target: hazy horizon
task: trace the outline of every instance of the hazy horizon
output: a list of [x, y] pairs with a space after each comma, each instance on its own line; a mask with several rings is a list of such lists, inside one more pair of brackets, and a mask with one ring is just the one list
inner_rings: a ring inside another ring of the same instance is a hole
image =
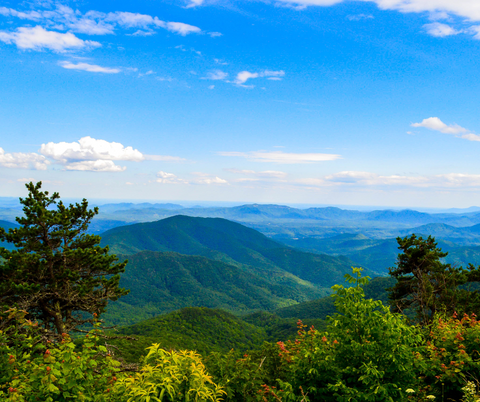
[[114, 2], [50, 0], [20, 2], [11, 0], [0, 5], [0, 85], [1, 91], [0, 196], [23, 196], [25, 181], [43, 181], [45, 188], [71, 198], [132, 199], [276, 203], [290, 204], [384, 206], [391, 208], [464, 208], [480, 204], [480, 173], [478, 162], [480, 127], [476, 108], [480, 95], [477, 60], [480, 56], [480, 10], [477, 0], [252, 0], [201, 0]]

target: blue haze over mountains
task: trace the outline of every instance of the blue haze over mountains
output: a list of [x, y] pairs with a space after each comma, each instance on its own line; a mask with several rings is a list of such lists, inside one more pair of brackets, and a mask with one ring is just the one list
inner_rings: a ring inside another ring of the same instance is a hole
[[[93, 220], [90, 228], [91, 232], [102, 236], [102, 245], [108, 245], [120, 258], [129, 260], [126, 271], [122, 276], [121, 285], [131, 290], [129, 295], [110, 305], [106, 318], [109, 323], [125, 325], [190, 306], [218, 308], [237, 314], [243, 314], [256, 311], [276, 311], [321, 298], [329, 294], [331, 285], [343, 282], [343, 277], [354, 265], [365, 268], [365, 274], [374, 277], [387, 275], [389, 267], [394, 266], [398, 252], [396, 237], [414, 233], [424, 236], [433, 235], [443, 250], [449, 253], [445, 260], [455, 266], [480, 265], [480, 211], [475, 208], [438, 213], [430, 213], [412, 210], [386, 210], [360, 211], [329, 207], [294, 208], [289, 206], [252, 204], [229, 207], [186, 207], [172, 203], [111, 203], [98, 206], [101, 212]], [[15, 227], [15, 216], [21, 215], [21, 208], [12, 201], [0, 206], [0, 226], [7, 229]]]
[[[193, 217], [213, 217], [222, 218], [236, 222], [257, 230], [274, 240], [305, 251], [336, 256], [345, 255], [356, 264], [368, 268], [385, 275], [387, 268], [394, 264], [398, 251], [395, 238], [415, 233], [424, 236], [433, 235], [443, 250], [449, 252], [446, 261], [456, 265], [465, 265], [469, 263], [480, 264], [480, 207], [444, 210], [440, 213], [424, 212], [413, 210], [383, 210], [363, 211], [330, 207], [297, 208], [280, 205], [251, 204], [229, 207], [222, 206], [210, 207], [185, 207], [177, 203], [132, 203], [124, 202], [99, 205], [100, 213], [93, 221], [90, 227], [92, 233], [99, 234], [116, 227], [138, 223], [156, 221], [180, 214]], [[11, 198], [0, 198], [0, 220], [12, 223], [21, 212], [18, 200]]]

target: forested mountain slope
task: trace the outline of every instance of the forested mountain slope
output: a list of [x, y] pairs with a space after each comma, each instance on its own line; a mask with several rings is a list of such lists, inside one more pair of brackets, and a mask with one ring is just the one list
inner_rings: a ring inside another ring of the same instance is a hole
[[256, 270], [259, 274], [268, 275], [271, 270], [277, 271], [279, 268], [294, 275], [303, 280], [311, 282], [319, 286], [328, 288], [337, 283], [343, 282], [343, 275], [351, 271], [352, 261], [344, 257], [335, 257], [304, 252], [285, 246], [270, 239], [256, 231], [234, 222], [218, 218], [196, 218], [180, 215], [150, 223], [137, 224], [111, 229], [103, 234], [102, 244], [110, 246], [112, 252], [122, 254], [132, 254], [143, 250], [160, 251], [172, 251], [189, 255], [200, 255], [211, 259], [244, 266], [248, 266]]
[[110, 323], [126, 325], [157, 315], [190, 306], [217, 308], [237, 313], [259, 310], [271, 310], [324, 296], [328, 291], [305, 281], [302, 281], [278, 268], [270, 270], [267, 276], [233, 265], [199, 256], [184, 255], [173, 252], [164, 252], [144, 251], [128, 257], [129, 262], [121, 278], [120, 286], [130, 289], [129, 295], [109, 304], [105, 319]]

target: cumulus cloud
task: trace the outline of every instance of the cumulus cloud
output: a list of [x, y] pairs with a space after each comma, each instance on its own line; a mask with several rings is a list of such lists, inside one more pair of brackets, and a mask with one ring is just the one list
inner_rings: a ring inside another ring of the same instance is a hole
[[237, 157], [241, 157], [258, 162], [266, 162], [284, 164], [297, 164], [314, 163], [326, 161], [331, 161], [342, 158], [341, 156], [336, 154], [312, 153], [287, 153], [280, 151], [253, 151], [251, 152], [219, 152], [218, 154], [222, 156]]
[[239, 85], [243, 84], [249, 79], [255, 78], [259, 77], [259, 73], [252, 73], [247, 71], [243, 71], [238, 73], [236, 78], [234, 82]]
[[55, 143], [51, 142], [41, 145], [40, 152], [42, 155], [64, 165], [66, 170], [94, 171], [99, 172], [118, 172], [123, 171], [127, 168], [116, 165], [113, 161], [132, 161], [136, 162], [143, 161], [145, 158], [141, 152], [129, 146], [126, 147], [120, 143], [94, 139], [88, 136], [82, 138], [77, 142], [68, 143], [64, 142]]
[[173, 173], [169, 173], [162, 171], [157, 172], [157, 177], [156, 182], [164, 184], [189, 184], [186, 180], [179, 178], [174, 174]]
[[427, 31], [427, 33], [433, 36], [438, 37], [444, 37], [454, 35], [461, 33], [461, 31], [458, 31], [446, 24], [436, 22], [428, 24], [425, 24], [424, 27]]
[[81, 62], [75, 64], [67, 61], [64, 61], [59, 63], [59, 65], [66, 69], [70, 69], [91, 72], [113, 74], [118, 73], [122, 70], [115, 68], [111, 68], [99, 66]]
[[77, 142], [68, 143], [64, 142], [55, 143], [51, 142], [41, 145], [40, 152], [42, 155], [63, 163], [69, 163], [75, 161], [113, 160], [132, 161], [138, 162], [144, 160], [143, 154], [130, 146], [126, 147], [120, 143], [114, 142], [108, 142], [104, 140], [98, 140], [88, 136], [82, 138]]
[[471, 132], [471, 131], [456, 124], [447, 125], [443, 122], [437, 117], [432, 117], [424, 119], [421, 123], [414, 123], [410, 125], [413, 127], [423, 127], [432, 130], [441, 132], [446, 134], [450, 134], [455, 136], [459, 138], [465, 139], [471, 141], [480, 141], [480, 136]]
[[19, 49], [28, 50], [35, 50], [39, 51], [48, 49], [61, 53], [70, 50], [77, 50], [102, 46], [98, 42], [80, 39], [71, 33], [62, 33], [53, 31], [49, 31], [40, 26], [34, 27], [21, 27], [12, 32], [0, 31], [0, 40], [8, 44], [15, 44]]
[[6, 153], [3, 148], [0, 147], [0, 166], [8, 168], [30, 169], [41, 170], [46, 170], [50, 163], [44, 156], [33, 153]]

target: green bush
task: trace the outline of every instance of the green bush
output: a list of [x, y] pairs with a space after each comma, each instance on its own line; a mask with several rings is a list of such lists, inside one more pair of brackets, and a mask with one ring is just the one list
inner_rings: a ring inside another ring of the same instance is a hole
[[406, 398], [405, 389], [418, 387], [417, 371], [421, 362], [420, 348], [423, 338], [418, 328], [408, 325], [402, 315], [393, 313], [379, 301], [365, 298], [362, 286], [368, 282], [368, 277], [361, 278], [361, 269], [353, 269], [355, 276], [346, 275], [347, 281], [356, 285], [351, 287], [337, 285], [333, 287], [336, 308], [338, 313], [331, 317], [326, 332], [319, 332], [313, 329], [306, 330], [301, 322], [298, 340], [279, 344], [280, 353], [288, 366], [287, 381], [280, 381], [281, 390], [272, 391], [271, 387], [265, 388], [264, 396], [278, 401], [278, 397], [284, 402], [297, 400], [328, 401], [383, 401], [400, 401]]

